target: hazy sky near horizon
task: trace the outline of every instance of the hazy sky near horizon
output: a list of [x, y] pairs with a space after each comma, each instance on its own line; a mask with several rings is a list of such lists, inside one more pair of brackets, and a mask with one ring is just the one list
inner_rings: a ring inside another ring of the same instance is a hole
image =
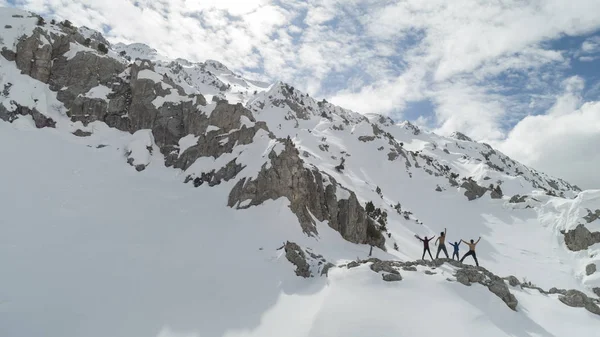
[[44, 15], [102, 31], [111, 42], [146, 43], [169, 57], [180, 57], [195, 61], [216, 59], [242, 75], [268, 81], [283, 80], [312, 95], [361, 113], [381, 113], [398, 120], [406, 119], [441, 134], [460, 131], [477, 140], [487, 142], [521, 162], [586, 188], [600, 188], [600, 150], [600, 70], [600, 1], [594, 0], [508, 0], [504, 1], [444, 0], [320, 0], [136, 0], [73, 1], [57, 0], [0, 0], [0, 5], [20, 7]]

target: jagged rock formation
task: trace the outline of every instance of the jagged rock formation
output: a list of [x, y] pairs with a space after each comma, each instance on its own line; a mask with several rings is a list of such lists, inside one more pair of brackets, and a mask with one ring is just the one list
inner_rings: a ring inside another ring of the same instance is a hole
[[298, 276], [306, 278], [313, 277], [316, 275], [327, 276], [329, 271], [334, 265], [323, 258], [323, 256], [314, 253], [309, 249], [303, 249], [296, 243], [287, 241], [280, 249], [284, 249], [285, 255], [287, 260], [296, 266], [295, 274]]
[[468, 198], [469, 202], [470, 201], [480, 198], [489, 190], [486, 188], [478, 185], [477, 182], [476, 182], [471, 179], [467, 179], [469, 180], [464, 181], [460, 187], [464, 189], [465, 189], [464, 195]]
[[47, 117], [34, 108], [33, 109], [23, 106], [22, 106], [15, 102], [11, 102], [16, 108], [10, 112], [4, 105], [0, 104], [0, 119], [7, 122], [11, 122], [15, 120], [19, 116], [31, 116], [34, 121], [36, 128], [43, 128], [47, 127], [54, 128], [56, 123], [52, 118]]
[[592, 212], [592, 211], [588, 209], [588, 214], [583, 218], [588, 222], [586, 223], [590, 223], [598, 219], [600, 219], [600, 209], [596, 209], [595, 212]]
[[590, 312], [600, 316], [600, 309], [596, 303], [585, 294], [577, 290], [568, 290], [565, 294], [559, 297], [560, 301], [565, 304], [572, 307], [583, 307]]
[[263, 167], [256, 179], [241, 178], [232, 190], [229, 196], [228, 206], [233, 207], [245, 200], [250, 200], [249, 206], [259, 205], [267, 200], [287, 197], [291, 202], [290, 208], [298, 217], [303, 230], [307, 233], [317, 233], [313, 216], [320, 221], [328, 221], [330, 227], [339, 232], [346, 240], [356, 243], [367, 243], [384, 249], [385, 238], [375, 228], [373, 220], [369, 218], [353, 192], [349, 192], [349, 198], [338, 200], [336, 193], [338, 188], [342, 188], [332, 177], [324, 175], [316, 169], [310, 169], [305, 167], [297, 149], [291, 140], [283, 140], [284, 150], [277, 156], [273, 150], [269, 155], [271, 162], [270, 168]]
[[526, 201], [527, 197], [528, 196], [522, 196], [518, 194], [513, 196], [512, 196], [509, 201], [511, 203], [522, 203]]
[[565, 242], [568, 248], [573, 251], [577, 251], [584, 250], [596, 243], [600, 243], [600, 232], [590, 232], [583, 224], [579, 224], [574, 230], [570, 230], [566, 232], [563, 232], [564, 236]]
[[286, 258], [293, 264], [297, 267], [295, 272], [297, 276], [301, 276], [302, 277], [307, 278], [312, 276], [309, 269], [310, 267], [306, 259], [306, 256], [303, 250], [295, 243], [287, 241], [284, 247], [285, 253]]

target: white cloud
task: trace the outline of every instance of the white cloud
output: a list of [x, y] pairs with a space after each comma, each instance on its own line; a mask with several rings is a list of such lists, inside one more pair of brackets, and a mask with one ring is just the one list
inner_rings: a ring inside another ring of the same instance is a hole
[[564, 178], [573, 183], [577, 184], [582, 188], [600, 188], [600, 176], [595, 168], [600, 167], [600, 152], [596, 150], [600, 141], [600, 102], [590, 102], [582, 104], [581, 93], [584, 89], [584, 80], [576, 75], [563, 81], [564, 92], [557, 97], [555, 103], [546, 114], [526, 117], [515, 126], [504, 141], [491, 142], [508, 155], [520, 161], [550, 174]]
[[528, 116], [518, 123], [510, 133], [506, 141], [496, 144], [501, 151], [518, 160], [550, 174], [564, 178], [582, 188], [593, 188], [600, 189], [600, 176], [597, 169], [600, 165], [600, 152], [596, 149], [600, 143], [600, 102], [593, 102], [584, 104], [576, 110], [565, 114]]
[[600, 52], [600, 37], [595, 36], [587, 39], [582, 43], [581, 50], [583, 53], [590, 54]]

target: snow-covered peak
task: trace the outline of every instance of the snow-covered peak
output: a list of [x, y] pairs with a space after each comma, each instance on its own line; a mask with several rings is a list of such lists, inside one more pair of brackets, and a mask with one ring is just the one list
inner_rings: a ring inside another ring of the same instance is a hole
[[128, 56], [132, 61], [136, 59], [144, 59], [154, 61], [167, 59], [156, 50], [145, 44], [141, 43], [123, 44], [125, 43], [118, 43], [111, 46], [114, 51], [122, 56]]
[[460, 132], [456, 131], [451, 134], [450, 137], [458, 140], [471, 142], [473, 141], [471, 138]]
[[214, 60], [205, 60], [204, 64], [207, 70], [212, 72], [216, 75], [232, 75], [233, 73], [232, 71], [228, 69], [225, 65], [218, 61]]
[[86, 39], [95, 40], [100, 42], [106, 45], [106, 46], [110, 46], [110, 44], [104, 37], [101, 33], [97, 31], [84, 26], [78, 28], [78, 32]]

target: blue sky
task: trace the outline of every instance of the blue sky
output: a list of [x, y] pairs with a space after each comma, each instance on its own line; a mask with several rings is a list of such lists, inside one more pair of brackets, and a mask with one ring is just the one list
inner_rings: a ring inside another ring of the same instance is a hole
[[600, 0], [491, 1], [457, 0], [187, 0], [83, 0], [70, 2], [62, 0], [0, 0], [0, 4], [16, 6], [105, 32], [110, 42], [144, 42], [170, 58], [182, 57], [194, 61], [215, 59], [245, 76], [268, 81], [282, 80], [310, 94], [361, 113], [378, 113], [388, 115], [397, 120], [407, 119], [441, 134], [460, 131], [477, 140], [487, 142], [520, 161], [585, 186], [600, 188], [600, 178], [589, 168], [591, 164], [600, 165], [600, 154], [589, 154], [583, 158], [575, 153], [594, 151], [600, 139], [600, 107], [595, 104], [600, 98]]

